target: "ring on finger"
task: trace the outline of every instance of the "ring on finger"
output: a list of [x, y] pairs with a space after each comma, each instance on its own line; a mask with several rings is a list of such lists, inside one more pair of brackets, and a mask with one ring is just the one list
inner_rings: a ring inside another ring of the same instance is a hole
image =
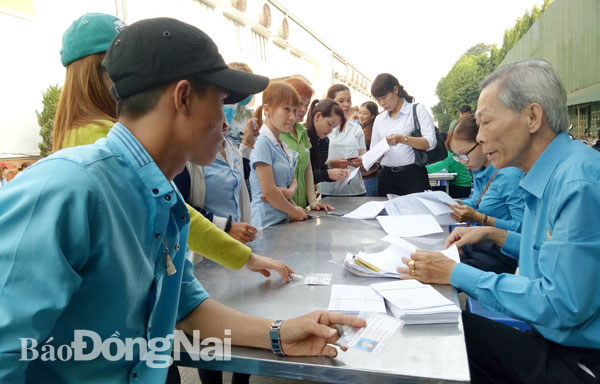
[[410, 269], [412, 270], [416, 269], [415, 264], [415, 260], [410, 259], [408, 263], [407, 263]]
[[410, 274], [411, 276], [415, 276], [415, 274], [416, 270], [414, 269], [410, 269]]

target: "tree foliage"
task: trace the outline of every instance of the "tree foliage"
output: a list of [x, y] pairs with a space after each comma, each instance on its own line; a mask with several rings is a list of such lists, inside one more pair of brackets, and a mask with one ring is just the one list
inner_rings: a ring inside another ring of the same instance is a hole
[[480, 43], [468, 49], [457, 61], [447, 75], [438, 82], [436, 92], [440, 102], [431, 109], [441, 131], [446, 132], [450, 124], [456, 117], [461, 106], [468, 105], [475, 111], [479, 94], [478, 87], [481, 81], [498, 67], [506, 55], [537, 20], [553, 0], [544, 0], [542, 7], [534, 6], [530, 12], [526, 11], [524, 15], [516, 20], [515, 26], [505, 31], [502, 47], [498, 48], [494, 45]]
[[53, 128], [56, 111], [62, 88], [57, 85], [51, 85], [42, 93], [43, 97], [42, 102], [43, 108], [41, 113], [36, 110], [37, 120], [40, 127], [39, 133], [42, 138], [42, 143], [38, 144], [41, 156], [46, 156], [52, 152], [52, 144]]

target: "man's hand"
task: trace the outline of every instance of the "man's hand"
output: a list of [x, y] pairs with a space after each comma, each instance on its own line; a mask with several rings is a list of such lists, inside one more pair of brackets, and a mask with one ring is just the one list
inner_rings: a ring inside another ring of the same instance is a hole
[[348, 167], [349, 163], [347, 159], [345, 158], [335, 158], [330, 161], [331, 167], [329, 168], [338, 168], [345, 169]]
[[349, 174], [351, 172], [347, 169], [333, 168], [328, 170], [327, 170], [329, 178], [334, 181], [341, 181], [345, 179]]
[[291, 280], [289, 275], [295, 272], [290, 267], [281, 261], [276, 260], [271, 258], [252, 253], [250, 259], [246, 262], [246, 267], [252, 271], [257, 272], [262, 274], [266, 277], [270, 277], [271, 274], [269, 270], [275, 270], [280, 274], [282, 279], [287, 283]]
[[243, 131], [243, 137], [242, 142], [249, 147], [253, 147], [254, 143], [256, 139], [259, 135], [259, 131], [260, 127], [258, 127], [257, 120], [256, 118], [251, 118], [246, 124]]
[[397, 271], [402, 274], [401, 279], [415, 279], [423, 283], [446, 284], [450, 284], [450, 277], [453, 270], [457, 263], [439, 252], [434, 252], [418, 250], [412, 254], [410, 259], [403, 257], [402, 260], [410, 268], [397, 267]]
[[232, 222], [231, 227], [228, 234], [235, 239], [243, 243], [246, 243], [250, 241], [254, 240], [257, 231], [256, 228], [249, 224], [242, 222]]
[[473, 221], [479, 223], [483, 222], [485, 215], [480, 213], [471, 207], [467, 205], [462, 205], [451, 205], [450, 208], [454, 211], [450, 216], [459, 222]]
[[454, 244], [460, 249], [465, 245], [470, 244], [474, 244], [485, 241], [493, 241], [497, 246], [502, 247], [506, 239], [508, 232], [505, 230], [493, 227], [458, 227], [452, 232], [446, 240], [445, 247], [447, 248]]
[[[333, 358], [337, 356], [337, 352], [336, 348], [329, 344], [333, 344], [337, 341], [338, 337], [337, 331], [334, 327], [335, 324], [349, 325], [355, 327], [362, 327], [366, 326], [366, 321], [360, 318], [348, 315], [335, 313], [324, 311], [316, 311], [297, 318], [287, 320], [282, 323], [280, 330], [280, 334], [282, 349], [286, 355], [295, 356], [328, 356]], [[346, 347], [341, 349], [345, 351]]]
[[392, 146], [399, 144], [406, 144], [406, 142], [404, 140], [405, 135], [395, 134], [390, 134], [390, 135], [386, 137], [386, 139], [389, 145]]
[[311, 207], [311, 209], [319, 211], [319, 210], [330, 211], [334, 211], [335, 209], [336, 208], [330, 205], [321, 203], [318, 203], [313, 206], [315, 207]]

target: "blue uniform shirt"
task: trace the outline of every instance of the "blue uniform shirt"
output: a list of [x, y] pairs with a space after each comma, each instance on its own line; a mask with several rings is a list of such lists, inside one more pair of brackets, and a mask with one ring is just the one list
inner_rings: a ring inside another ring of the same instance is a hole
[[250, 157], [251, 168], [250, 183], [252, 194], [251, 209], [252, 225], [258, 228], [267, 227], [278, 223], [288, 219], [288, 214], [261, 200], [263, 193], [256, 172], [256, 163], [261, 162], [271, 166], [273, 171], [273, 176], [276, 187], [280, 187], [289, 188], [294, 176], [297, 153], [291, 150], [284, 144], [285, 152], [277, 142], [273, 134], [268, 127], [263, 125], [260, 130], [260, 134], [257, 139]]
[[[0, 191], [0, 227], [2, 231], [0, 246], [0, 383], [71, 383], [87, 382], [102, 383], [165, 383], [167, 368], [152, 368], [136, 354], [133, 359], [106, 360], [102, 355], [90, 361], [42, 361], [40, 348], [50, 339], [55, 349], [74, 340], [74, 330], [94, 331], [104, 341], [113, 337], [123, 340], [164, 338], [173, 333], [175, 324], [209, 296], [193, 275], [193, 266], [185, 258], [189, 221], [187, 210], [179, 193], [165, 177], [151, 157], [127, 128], [117, 123], [104, 138], [94, 144], [66, 149], [38, 162]], [[41, 358], [30, 361], [18, 361], [21, 356], [20, 337], [37, 340]], [[165, 247], [178, 271], [169, 277], [166, 273]], [[170, 343], [159, 353], [163, 359], [170, 355]]]
[[227, 218], [231, 214], [234, 222], [238, 222], [242, 221], [240, 209], [240, 187], [246, 187], [244, 180], [243, 170], [235, 164], [241, 164], [241, 160], [235, 152], [229, 145], [225, 145], [227, 160], [225, 160], [219, 152], [216, 159], [210, 166], [204, 166], [203, 171], [206, 188], [204, 209], [218, 216]]
[[570, 140], [566, 133], [560, 133], [549, 145], [522, 180], [519, 188], [523, 195], [526, 205], [521, 235], [510, 231], [502, 251], [518, 257], [520, 275], [498, 274], [481, 271], [467, 265], [457, 264], [451, 276], [451, 284], [477, 299], [486, 307], [529, 322], [547, 339], [563, 345], [598, 349], [600, 345], [600, 252], [600, 159], [600, 153], [579, 142]]
[[[509, 167], [500, 170], [483, 196], [476, 210], [496, 219], [496, 227], [502, 229], [519, 232], [521, 227], [524, 209], [524, 202], [522, 197], [518, 190], [519, 183], [523, 174], [519, 169], [513, 167]], [[496, 173], [497, 169], [490, 165], [484, 169], [477, 171], [473, 171], [474, 183], [472, 196], [468, 199], [464, 200], [465, 204], [474, 208], [476, 203], [491, 177]]]

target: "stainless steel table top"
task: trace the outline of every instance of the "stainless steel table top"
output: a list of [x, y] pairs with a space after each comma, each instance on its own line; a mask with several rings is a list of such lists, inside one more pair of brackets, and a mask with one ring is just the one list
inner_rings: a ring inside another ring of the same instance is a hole
[[[183, 365], [264, 375], [332, 382], [445, 382], [466, 382], [470, 381], [462, 323], [454, 324], [405, 325], [398, 331], [384, 350], [377, 356], [355, 349], [339, 353], [336, 359], [321, 357], [277, 357], [269, 351], [250, 348], [232, 347], [232, 361], [193, 361], [185, 356], [178, 364]], [[254, 252], [286, 262], [297, 274], [306, 275], [312, 272], [332, 273], [334, 284], [367, 285], [394, 279], [356, 277], [343, 268], [345, 253], [362, 251], [375, 252], [384, 249], [388, 244], [380, 240], [386, 234], [375, 220], [355, 220], [313, 211], [315, 218], [306, 221], [281, 224], [263, 229], [262, 236], [250, 244]], [[253, 315], [275, 319], [285, 319], [302, 315], [318, 309], [328, 309], [331, 286], [308, 286], [291, 283], [286, 285], [277, 274], [268, 279], [247, 269], [232, 271], [206, 259], [196, 266], [195, 274], [213, 298], [238, 310]], [[354, 197], [336, 197], [323, 200], [336, 207], [336, 215], [345, 213], [374, 198]], [[444, 241], [446, 234], [440, 234], [413, 242], [422, 249], [433, 249]], [[443, 294], [458, 304], [458, 297], [455, 289], [449, 286], [434, 286]]]

